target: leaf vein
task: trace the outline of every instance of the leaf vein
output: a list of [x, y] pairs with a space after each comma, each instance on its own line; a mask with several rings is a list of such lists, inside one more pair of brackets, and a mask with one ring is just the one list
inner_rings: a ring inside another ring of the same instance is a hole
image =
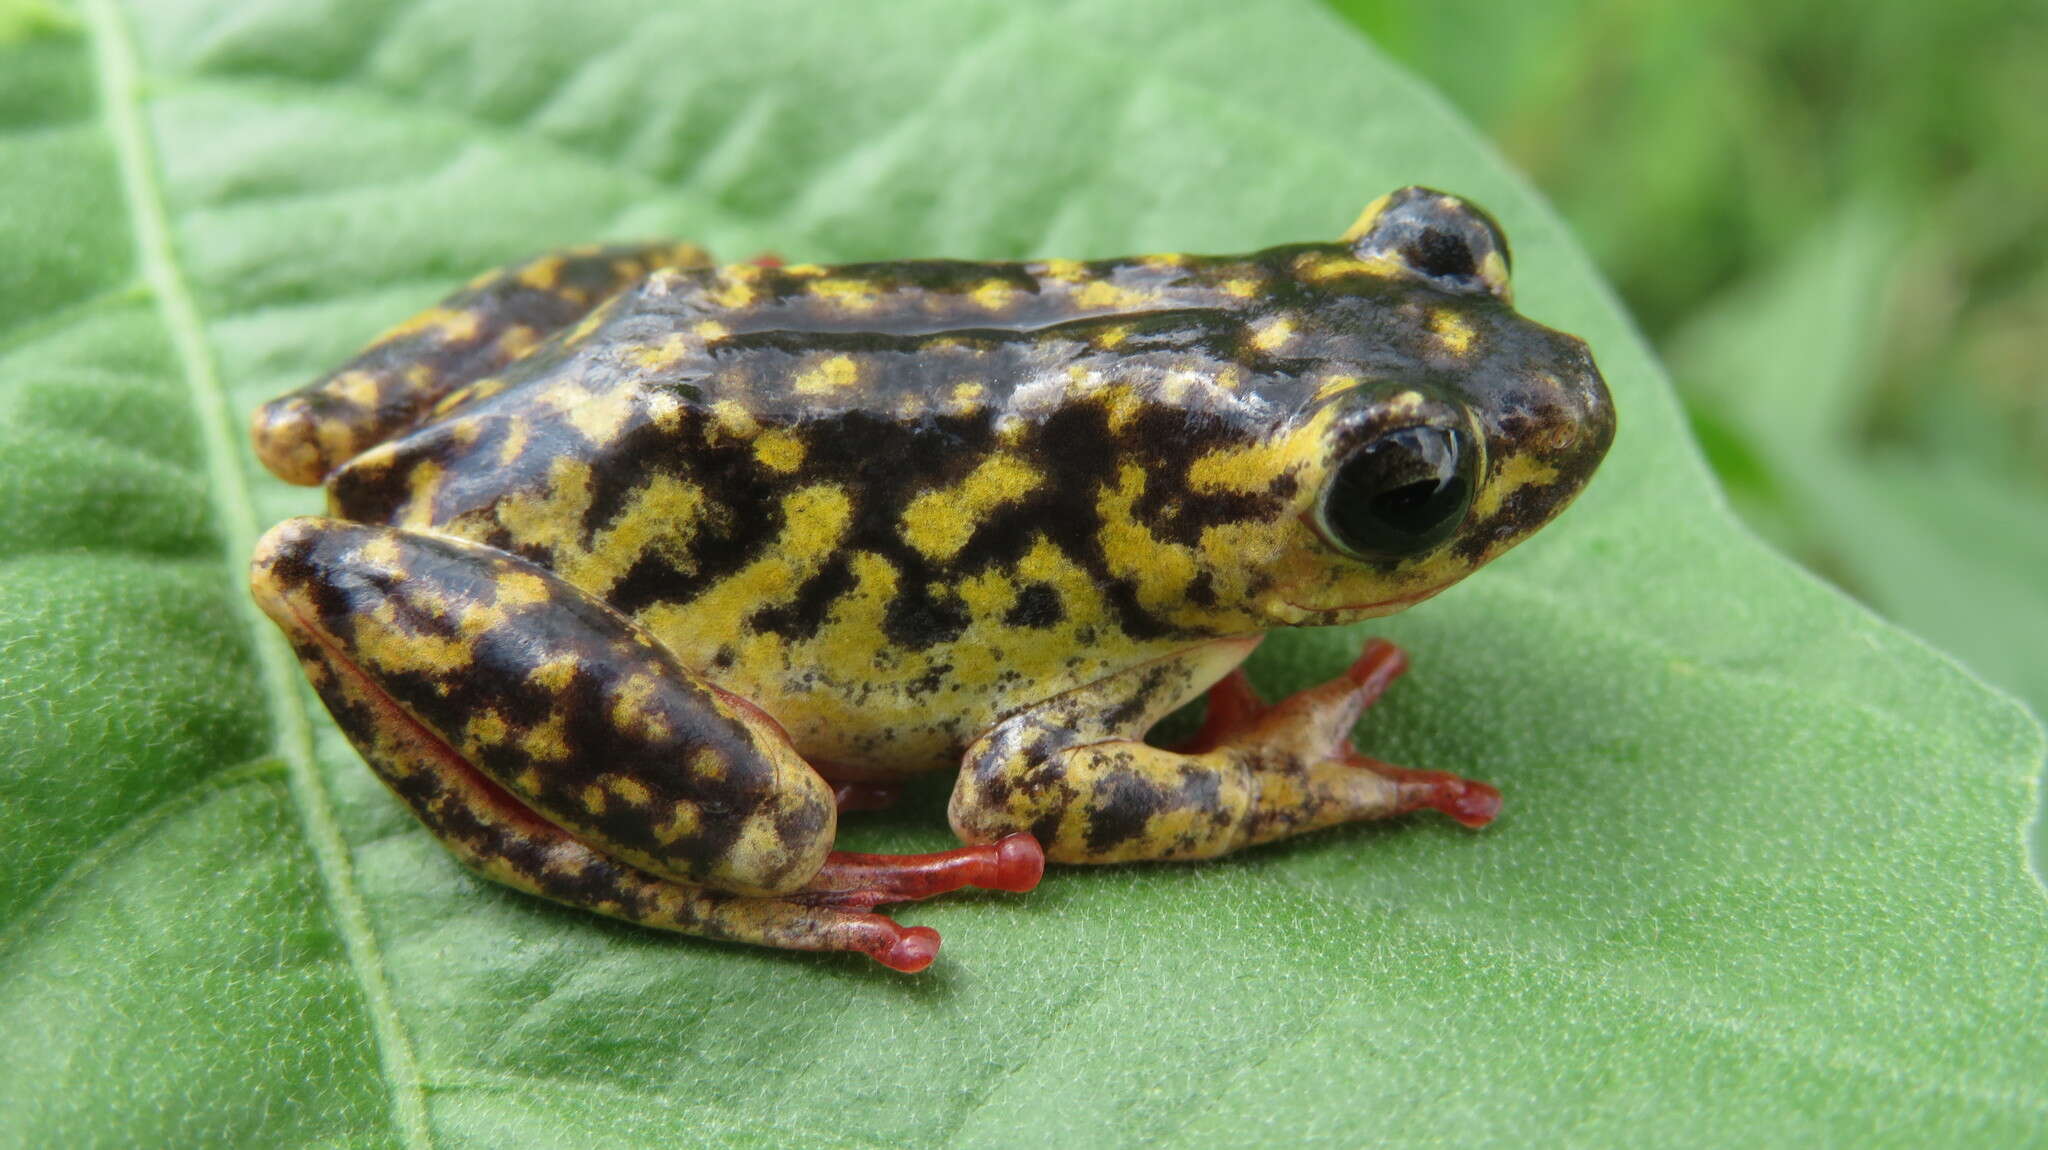
[[[235, 451], [225, 391], [192, 294], [176, 255], [155, 155], [143, 121], [140, 71], [131, 32], [115, 0], [86, 0], [84, 8], [93, 48], [103, 121], [116, 155], [125, 205], [133, 227], [138, 263], [176, 352], [200, 428], [210, 485], [225, 544], [224, 563], [238, 577], [241, 559], [254, 548], [256, 519], [246, 474]], [[231, 591], [256, 652], [277, 730], [277, 748], [351, 966], [361, 989], [392, 1099], [393, 1124], [408, 1146], [429, 1147], [432, 1141], [410, 1038], [400, 1018], [364, 901], [355, 886], [349, 853], [315, 764], [309, 718], [288, 656], [236, 579]]]

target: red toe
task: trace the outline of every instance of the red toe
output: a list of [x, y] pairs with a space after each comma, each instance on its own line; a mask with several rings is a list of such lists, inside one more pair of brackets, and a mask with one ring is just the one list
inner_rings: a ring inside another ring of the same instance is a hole
[[1019, 832], [1005, 837], [996, 844], [996, 865], [993, 881], [977, 884], [989, 888], [1021, 893], [1034, 889], [1042, 878], [1046, 861], [1043, 849], [1032, 834]]
[[884, 965], [903, 973], [916, 973], [930, 966], [937, 956], [941, 943], [940, 935], [931, 928], [918, 926], [902, 929], [891, 945], [881, 952], [872, 953], [873, 958]]
[[1497, 817], [1502, 807], [1502, 796], [1498, 789], [1485, 783], [1456, 778], [1440, 787], [1438, 799], [1433, 806], [1465, 826], [1477, 828], [1487, 825]]

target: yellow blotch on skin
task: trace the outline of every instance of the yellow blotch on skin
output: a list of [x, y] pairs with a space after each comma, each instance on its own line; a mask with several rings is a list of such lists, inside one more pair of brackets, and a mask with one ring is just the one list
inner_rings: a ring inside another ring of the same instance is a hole
[[1391, 192], [1380, 196], [1370, 202], [1352, 224], [1340, 237], [1342, 243], [1350, 243], [1367, 234], [1375, 225], [1391, 199]]
[[1063, 282], [1078, 282], [1087, 276], [1087, 267], [1081, 260], [1063, 259], [1048, 259], [1043, 265], [1043, 274], [1047, 278]]
[[551, 589], [545, 580], [537, 574], [524, 571], [513, 571], [500, 576], [495, 582], [496, 603], [503, 607], [527, 606], [548, 602], [552, 597]]
[[645, 372], [661, 372], [682, 363], [699, 345], [694, 336], [678, 332], [671, 332], [658, 343], [638, 345], [624, 350], [621, 354], [630, 363]]
[[501, 333], [496, 342], [498, 349], [508, 360], [523, 357], [539, 344], [540, 337], [536, 329], [526, 325], [514, 325]]
[[998, 570], [990, 569], [968, 577], [960, 581], [955, 589], [961, 600], [966, 603], [973, 616], [980, 619], [994, 619], [1007, 612], [1016, 604], [1018, 593], [1015, 583]]
[[443, 471], [440, 465], [431, 461], [423, 461], [413, 467], [407, 476], [408, 496], [400, 526], [418, 529], [430, 527], [435, 516], [434, 502], [443, 478]]
[[786, 430], [776, 429], [762, 433], [755, 439], [753, 447], [755, 458], [764, 466], [781, 473], [793, 473], [801, 466], [806, 456], [806, 446], [801, 438]]
[[1469, 318], [1457, 311], [1447, 308], [1438, 308], [1429, 313], [1428, 328], [1437, 338], [1440, 346], [1451, 355], [1462, 358], [1471, 350], [1476, 334]]
[[500, 466], [508, 466], [517, 461], [528, 443], [529, 431], [525, 420], [516, 418], [511, 420], [505, 436], [499, 445], [498, 460]]
[[1505, 259], [1499, 251], [1489, 251], [1480, 264], [1479, 275], [1484, 282], [1494, 286], [1504, 302], [1512, 303], [1512, 287], [1509, 277], [1509, 270]]
[[970, 414], [977, 410], [986, 390], [985, 386], [978, 382], [963, 382], [955, 385], [950, 394], [948, 409], [960, 414]]
[[695, 485], [667, 474], [657, 474], [640, 487], [614, 516], [610, 526], [588, 541], [587, 547], [576, 543], [558, 554], [556, 568], [563, 578], [594, 595], [604, 595], [648, 550], [662, 551], [681, 567], [681, 559], [700, 527], [705, 509], [704, 493]]
[[502, 717], [496, 711], [485, 711], [472, 717], [465, 726], [465, 737], [472, 745], [487, 746], [502, 743], [508, 734], [508, 728]]
[[652, 795], [646, 785], [631, 777], [612, 773], [604, 776], [604, 785], [611, 793], [632, 806], [645, 806], [651, 801]]
[[1319, 385], [1314, 398], [1319, 402], [1355, 389], [1360, 385], [1361, 381], [1357, 376], [1338, 374], [1327, 378]]
[[727, 435], [740, 439], [748, 439], [759, 433], [761, 427], [750, 409], [740, 402], [733, 400], [720, 400], [711, 405], [712, 422], [707, 426], [707, 439], [715, 443], [718, 435]]
[[384, 672], [416, 671], [437, 674], [448, 674], [466, 669], [471, 664], [472, 652], [468, 644], [458, 638], [418, 633], [397, 624], [397, 603], [387, 600], [366, 616], [358, 616], [355, 628], [353, 658], [360, 665]]
[[688, 770], [697, 778], [710, 781], [717, 781], [725, 778], [729, 769], [729, 764], [723, 755], [714, 748], [707, 746], [699, 748], [690, 755], [688, 762]]
[[1147, 477], [1143, 468], [1131, 463], [1119, 468], [1119, 483], [1114, 489], [1106, 488], [1098, 496], [1096, 510], [1103, 524], [1097, 534], [1112, 573], [1132, 578], [1138, 585], [1138, 596], [1142, 602], [1162, 603], [1179, 597], [1198, 572], [1192, 548], [1159, 540], [1132, 514], [1135, 503], [1145, 490]]
[[1497, 462], [1490, 468], [1491, 472], [1474, 502], [1471, 515], [1475, 519], [1483, 519], [1496, 513], [1510, 494], [1525, 487], [1555, 484], [1561, 476], [1555, 468], [1527, 455], [1513, 455]]
[[591, 466], [584, 460], [565, 455], [557, 457], [550, 465], [548, 490], [544, 493], [520, 492], [502, 499], [495, 510], [496, 518], [518, 544], [543, 547], [559, 556], [577, 554], [581, 548], [581, 520], [592, 499]]
[[566, 723], [563, 715], [558, 712], [550, 715], [547, 721], [527, 731], [519, 741], [520, 749], [529, 757], [540, 762], [557, 762], [567, 759], [569, 755], [566, 740]]
[[[704, 637], [704, 619], [743, 619], [760, 607], [788, 600], [803, 580], [816, 573], [839, 547], [851, 521], [853, 501], [841, 486], [817, 483], [791, 492], [781, 499], [784, 525], [774, 544], [758, 559], [714, 585], [686, 605], [661, 603], [642, 612], [638, 620], [671, 650], [687, 656]], [[743, 631], [733, 639], [738, 658], [750, 667], [768, 667], [781, 658], [786, 644], [775, 632]]]
[[532, 262], [521, 268], [517, 276], [517, 282], [526, 287], [538, 290], [551, 292], [559, 286], [563, 269], [566, 261], [560, 256], [549, 256]]
[[929, 557], [942, 560], [952, 558], [964, 546], [981, 520], [996, 508], [1022, 498], [1043, 483], [1043, 475], [1013, 456], [994, 455], [985, 460], [954, 487], [923, 493], [910, 502], [902, 514], [902, 535], [911, 545]]
[[1292, 266], [1296, 275], [1307, 282], [1319, 283], [1338, 278], [1359, 275], [1372, 275], [1390, 277], [1401, 274], [1402, 266], [1389, 259], [1378, 256], [1363, 260], [1346, 253], [1324, 252], [1309, 252], [1297, 257]]
[[385, 332], [375, 340], [373, 347], [415, 335], [430, 334], [444, 343], [457, 343], [475, 340], [481, 331], [481, 317], [477, 314], [467, 310], [437, 307], [426, 310]]
[[573, 345], [581, 342], [607, 322], [614, 304], [608, 303], [591, 311], [573, 328], [563, 337], [565, 345]]
[[807, 285], [809, 292], [833, 306], [852, 313], [865, 313], [879, 306], [880, 297], [873, 283], [863, 279], [840, 277], [816, 279]]
[[1290, 317], [1280, 316], [1260, 321], [1253, 326], [1250, 341], [1251, 345], [1260, 351], [1269, 353], [1281, 350], [1294, 338], [1296, 326]]
[[1129, 337], [1131, 330], [1130, 325], [1118, 324], [1107, 328], [1098, 333], [1093, 341], [1093, 345], [1099, 349], [1108, 350], [1118, 347]]
[[672, 734], [670, 724], [661, 713], [652, 709], [650, 705], [660, 688], [660, 683], [648, 674], [634, 674], [616, 691], [611, 708], [611, 722], [616, 729], [650, 740], [664, 738]]
[[1326, 451], [1325, 437], [1329, 426], [1338, 414], [1334, 407], [1325, 406], [1306, 423], [1274, 438], [1240, 447], [1207, 452], [1191, 463], [1188, 469], [1188, 485], [1197, 490], [1240, 491], [1264, 491], [1278, 474], [1317, 461]]
[[1223, 282], [1221, 289], [1225, 294], [1242, 299], [1249, 299], [1257, 294], [1261, 286], [1258, 280], [1246, 278], [1233, 278]]
[[1088, 284], [1077, 294], [1076, 303], [1080, 308], [1116, 311], [1134, 309], [1149, 302], [1149, 298], [1145, 293], [1122, 287], [1105, 280], [1098, 280]]
[[[708, 294], [708, 299], [717, 306], [733, 310], [738, 310], [750, 307], [759, 299], [760, 293], [754, 285], [741, 278], [729, 278], [722, 286]], [[733, 269], [726, 269], [728, 277]]]
[[636, 389], [619, 385], [587, 397], [567, 408], [565, 413], [567, 420], [594, 445], [601, 446], [611, 442], [624, 430], [636, 413]]
[[814, 367], [797, 374], [791, 387], [798, 393], [812, 395], [827, 394], [852, 387], [859, 382], [860, 374], [859, 365], [851, 356], [836, 355], [824, 359]]
[[526, 674], [529, 681], [551, 692], [560, 692], [566, 690], [579, 667], [578, 659], [570, 655], [560, 655], [537, 664]]
[[359, 547], [356, 552], [360, 561], [378, 566], [398, 575], [402, 581], [404, 575], [402, 568], [402, 555], [396, 537], [386, 534], [380, 534], [374, 536]]
[[1000, 310], [1011, 304], [1020, 293], [1020, 289], [1010, 281], [998, 278], [990, 278], [983, 281], [968, 294], [980, 306], [992, 311]]
[[671, 845], [679, 839], [696, 833], [701, 825], [701, 810], [697, 804], [688, 800], [677, 800], [672, 804], [670, 817], [657, 825], [653, 830], [658, 841], [664, 845]]
[[372, 409], [378, 405], [381, 391], [377, 378], [369, 373], [358, 370], [351, 370], [338, 375], [327, 383], [322, 390], [354, 406], [365, 409]]

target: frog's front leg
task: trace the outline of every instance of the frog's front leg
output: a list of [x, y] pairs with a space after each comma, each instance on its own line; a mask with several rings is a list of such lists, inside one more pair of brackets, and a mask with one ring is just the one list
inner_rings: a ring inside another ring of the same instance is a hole
[[938, 935], [867, 912], [874, 907], [971, 885], [1021, 891], [1035, 885], [1044, 857], [1028, 838], [917, 857], [829, 854], [837, 825], [833, 791], [802, 759], [773, 718], [692, 674], [639, 626], [539, 567], [494, 549], [438, 535], [333, 520], [299, 519], [278, 526], [260, 543], [251, 580], [259, 604], [285, 630], [322, 699], [373, 769], [457, 857], [490, 878], [538, 895], [655, 927], [784, 948], [859, 950], [896, 969], [919, 970], [936, 954]]
[[631, 283], [660, 268], [708, 266], [709, 255], [691, 244], [650, 243], [571, 248], [486, 272], [433, 307], [385, 332], [347, 363], [319, 379], [260, 408], [252, 419], [252, 437], [259, 457], [269, 470], [288, 482], [312, 486], [345, 461], [405, 432], [456, 391], [500, 370], [552, 334], [571, 326]]
[[1337, 824], [1435, 808], [1472, 827], [1488, 823], [1500, 808], [1498, 790], [1447, 773], [1399, 768], [1363, 756], [1350, 745], [1350, 730], [1359, 715], [1405, 667], [1405, 658], [1392, 644], [1375, 640], [1344, 675], [1267, 707], [1235, 670], [1210, 691], [1210, 718], [1191, 742], [1171, 751], [1142, 742], [1144, 731], [1190, 695], [1188, 684], [1214, 682], [1217, 661], [1241, 659], [1247, 642], [1225, 639], [1098, 681], [1014, 715], [989, 731], [969, 749], [949, 809], [954, 828], [966, 843], [989, 842], [1006, 833], [1030, 830], [1055, 862], [1088, 863], [1201, 858]]

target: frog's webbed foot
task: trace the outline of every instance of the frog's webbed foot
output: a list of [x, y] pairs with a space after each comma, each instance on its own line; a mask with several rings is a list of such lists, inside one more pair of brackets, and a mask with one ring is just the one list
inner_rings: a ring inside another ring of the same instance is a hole
[[[1267, 707], [1238, 670], [1239, 683], [1220, 682], [1210, 695], [1210, 711], [1197, 737], [1212, 740], [1204, 749], [1278, 745], [1296, 752], [1327, 756], [1388, 780], [1395, 788], [1396, 804], [1388, 815], [1433, 808], [1467, 826], [1482, 827], [1498, 815], [1502, 797], [1495, 787], [1446, 772], [1398, 767], [1361, 753], [1349, 733], [1356, 721], [1408, 667], [1407, 655], [1391, 641], [1373, 638], [1343, 675]], [[1225, 692], [1220, 707], [1216, 690]]]
[[937, 952], [938, 935], [869, 912], [873, 907], [971, 886], [1029, 890], [1042, 868], [1042, 855], [1029, 839], [900, 858], [829, 852], [837, 823], [831, 786], [805, 763], [773, 718], [692, 674], [639, 626], [546, 571], [501, 551], [439, 535], [331, 520], [301, 519], [275, 527], [259, 545], [251, 580], [258, 603], [286, 632], [322, 700], [374, 771], [458, 859], [491, 879], [537, 895], [649, 926], [722, 939], [795, 949], [861, 951], [898, 970], [921, 970]]
[[[1471, 827], [1487, 824], [1500, 810], [1497, 789], [1443, 772], [1405, 769], [1368, 757], [1353, 747], [1349, 734], [1358, 717], [1406, 667], [1406, 658], [1395, 645], [1375, 639], [1344, 675], [1268, 706], [1237, 670], [1210, 688], [1208, 716], [1194, 737], [1171, 751], [1142, 742], [1142, 733], [1184, 697], [1170, 686], [1178, 678], [1194, 677], [1183, 666], [1212, 658], [1210, 648], [1196, 649], [1084, 687], [1005, 720], [971, 747], [950, 808], [955, 828], [965, 841], [979, 842], [1010, 829], [1031, 829], [1046, 846], [1048, 857], [1060, 862], [1110, 862], [1207, 857], [1328, 826], [1434, 808]], [[1120, 718], [1114, 727], [1092, 722], [1086, 716], [1105, 711]]]
[[454, 392], [500, 370], [552, 334], [570, 327], [625, 287], [656, 269], [709, 266], [709, 255], [692, 244], [655, 243], [567, 249], [487, 272], [428, 310], [390, 329], [341, 368], [258, 409], [250, 428], [258, 456], [269, 470], [288, 482], [312, 486], [345, 461], [412, 428]]

